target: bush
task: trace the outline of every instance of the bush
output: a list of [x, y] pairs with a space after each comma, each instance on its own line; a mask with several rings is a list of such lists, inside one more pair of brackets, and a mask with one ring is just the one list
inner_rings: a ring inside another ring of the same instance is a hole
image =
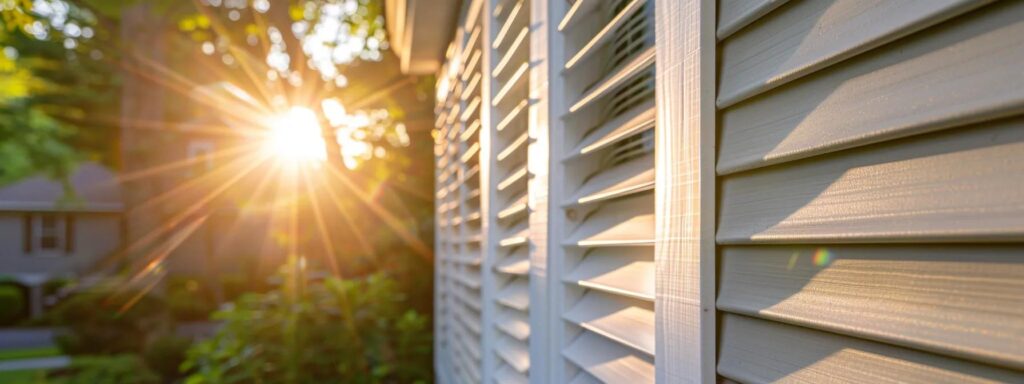
[[155, 338], [148, 343], [143, 354], [143, 359], [148, 366], [165, 379], [173, 379], [183, 376], [179, 368], [185, 359], [186, 353], [192, 342], [189, 339], [167, 334]]
[[172, 317], [176, 320], [181, 321], [202, 321], [207, 320], [216, 307], [211, 294], [200, 284], [199, 280], [190, 278], [186, 278], [178, 280], [172, 280], [168, 285], [167, 304]]
[[284, 382], [295, 383], [344, 382], [349, 383], [406, 382], [426, 382], [431, 380], [431, 336], [429, 318], [410, 310], [395, 281], [382, 275], [375, 275], [362, 280], [345, 280], [331, 279], [299, 285], [286, 276], [282, 288], [265, 293], [245, 295], [231, 307], [213, 316], [225, 322], [213, 338], [193, 344], [183, 368], [196, 370], [186, 381], [191, 384], [214, 383]]
[[63, 352], [69, 354], [108, 354], [141, 352], [148, 335], [157, 333], [168, 328], [165, 305], [158, 298], [145, 294], [132, 304], [132, 299], [136, 297], [136, 293], [126, 292], [116, 295], [104, 292], [87, 292], [73, 296], [56, 307], [51, 313], [53, 322], [66, 328], [67, 332], [58, 336], [56, 342]]
[[7, 285], [0, 285], [0, 325], [12, 324], [25, 316], [25, 299], [21, 290], [15, 286]]
[[136, 356], [132, 355], [116, 355], [114, 356], [86, 356], [74, 358], [69, 367], [48, 372], [46, 383], [61, 384], [159, 384], [161, 379], [152, 371]]

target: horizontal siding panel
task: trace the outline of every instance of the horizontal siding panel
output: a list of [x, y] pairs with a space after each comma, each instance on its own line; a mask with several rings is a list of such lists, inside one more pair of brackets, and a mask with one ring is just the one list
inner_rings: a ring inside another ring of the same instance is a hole
[[650, 247], [634, 247], [630, 248], [598, 248], [589, 253], [566, 277], [565, 281], [585, 287], [644, 300], [653, 301], [655, 293], [655, 269], [652, 251]]
[[718, 5], [719, 10], [716, 35], [718, 39], [724, 39], [734, 33], [767, 14], [776, 8], [786, 3], [786, 0], [719, 0]]
[[563, 352], [564, 356], [596, 379], [606, 383], [655, 383], [654, 361], [649, 358], [640, 356], [632, 349], [614, 342], [599, 335], [584, 330]]
[[718, 107], [724, 108], [750, 97], [932, 25], [985, 4], [987, 1], [967, 0], [833, 0], [829, 1], [798, 1], [777, 10], [767, 17], [724, 42], [722, 49]]
[[989, 6], [911, 36], [725, 110], [721, 115], [720, 155], [717, 166], [719, 173], [727, 174], [867, 144], [1020, 113], [1024, 105], [1024, 73], [1019, 68], [1024, 59], [1024, 2], [1011, 1]]
[[892, 142], [831, 155], [827, 157], [763, 169], [726, 178], [722, 183], [719, 242], [733, 244], [761, 242], [786, 243], [953, 241], [1019, 241], [1024, 239], [1024, 191], [1020, 184], [1024, 177], [1024, 118], [1014, 118]]
[[720, 357], [718, 368], [720, 374], [734, 380], [745, 383], [922, 383], [1024, 383], [1023, 373], [850, 337], [736, 315], [723, 315], [721, 334]]
[[804, 246], [748, 246], [724, 247], [720, 254], [722, 258], [718, 309], [906, 346], [1024, 370], [1024, 265], [1024, 245], [986, 245], [842, 246], [824, 247]]
[[652, 356], [655, 352], [655, 319], [653, 302], [648, 302], [590, 291], [564, 315], [565, 319], [593, 332]]

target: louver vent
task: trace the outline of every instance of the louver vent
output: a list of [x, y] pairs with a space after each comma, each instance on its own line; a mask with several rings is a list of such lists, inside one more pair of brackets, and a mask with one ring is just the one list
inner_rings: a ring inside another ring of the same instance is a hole
[[437, 205], [438, 226], [437, 263], [437, 349], [439, 363], [456, 383], [479, 383], [483, 378], [482, 315], [483, 308], [481, 267], [482, 263], [481, 154], [480, 130], [482, 121], [481, 115], [485, 109], [481, 83], [483, 76], [481, 56], [485, 47], [480, 15], [482, 2], [476, 1], [465, 9], [465, 16], [447, 53], [447, 60], [438, 80], [436, 154], [438, 160]]
[[655, 124], [653, 3], [641, 0], [620, 0], [610, 1], [578, 0], [567, 10], [558, 27], [565, 41], [565, 60], [561, 65], [561, 75], [566, 99], [562, 101], [563, 147], [554, 149], [555, 158], [564, 168], [564, 179], [550, 182], [561, 183], [560, 211], [567, 219], [561, 246], [561, 277], [566, 297], [558, 315], [568, 325], [561, 352], [568, 364], [561, 382], [654, 382], [654, 278], [653, 251], [655, 227], [654, 216], [654, 132]]
[[529, 38], [530, 0], [507, 0], [499, 1], [490, 14], [492, 18], [490, 46], [491, 110], [491, 167], [490, 177], [492, 186], [488, 201], [490, 208], [489, 229], [492, 263], [494, 276], [493, 319], [495, 334], [493, 348], [496, 358], [493, 376], [497, 383], [527, 383], [530, 363], [529, 348], [529, 242], [527, 150], [529, 143], [527, 120], [529, 81]]

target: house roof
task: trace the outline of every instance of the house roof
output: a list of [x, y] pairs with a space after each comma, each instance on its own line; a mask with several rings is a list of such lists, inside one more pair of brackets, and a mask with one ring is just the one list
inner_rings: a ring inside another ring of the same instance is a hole
[[63, 212], [67, 211], [84, 212], [118, 212], [123, 210], [120, 186], [114, 173], [106, 167], [93, 163], [83, 163], [78, 166], [76, 170], [70, 177], [70, 182], [77, 196], [75, 199], [65, 199], [63, 187], [60, 181], [41, 176], [37, 176], [0, 188], [0, 211], [48, 211]]

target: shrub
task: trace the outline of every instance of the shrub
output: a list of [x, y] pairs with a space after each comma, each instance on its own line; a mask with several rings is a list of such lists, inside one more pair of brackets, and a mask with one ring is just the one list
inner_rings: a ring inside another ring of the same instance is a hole
[[46, 383], [59, 384], [159, 384], [161, 379], [153, 371], [149, 370], [137, 356], [131, 355], [115, 355], [113, 356], [86, 356], [74, 358], [69, 367], [48, 372]]
[[143, 353], [143, 359], [148, 366], [165, 379], [173, 379], [183, 376], [179, 369], [180, 365], [185, 361], [186, 352], [192, 343], [189, 339], [167, 334], [153, 338], [147, 345]]
[[143, 295], [132, 303], [138, 294], [130, 292], [116, 294], [98, 291], [78, 294], [61, 303], [51, 313], [53, 322], [66, 328], [67, 332], [58, 336], [56, 342], [63, 352], [69, 354], [101, 354], [136, 353], [142, 350], [148, 335], [165, 330], [168, 326], [165, 306], [159, 298], [149, 295]]
[[428, 382], [431, 377], [431, 341], [429, 318], [409, 309], [394, 280], [382, 275], [375, 275], [361, 280], [345, 280], [331, 279], [299, 285], [286, 276], [284, 287], [261, 294], [246, 294], [231, 306], [213, 316], [225, 322], [213, 338], [193, 344], [183, 368], [196, 370], [187, 380], [188, 384], [268, 382], [309, 383], [334, 382], [359, 383], [394, 382]]
[[25, 299], [21, 290], [15, 286], [7, 285], [0, 285], [0, 324], [4, 325], [13, 323], [22, 318], [25, 314]]
[[200, 321], [207, 320], [209, 316], [215, 309], [215, 305], [211, 296], [196, 279], [186, 279], [178, 281], [173, 281], [168, 285], [167, 302], [169, 311], [174, 319], [180, 321]]

